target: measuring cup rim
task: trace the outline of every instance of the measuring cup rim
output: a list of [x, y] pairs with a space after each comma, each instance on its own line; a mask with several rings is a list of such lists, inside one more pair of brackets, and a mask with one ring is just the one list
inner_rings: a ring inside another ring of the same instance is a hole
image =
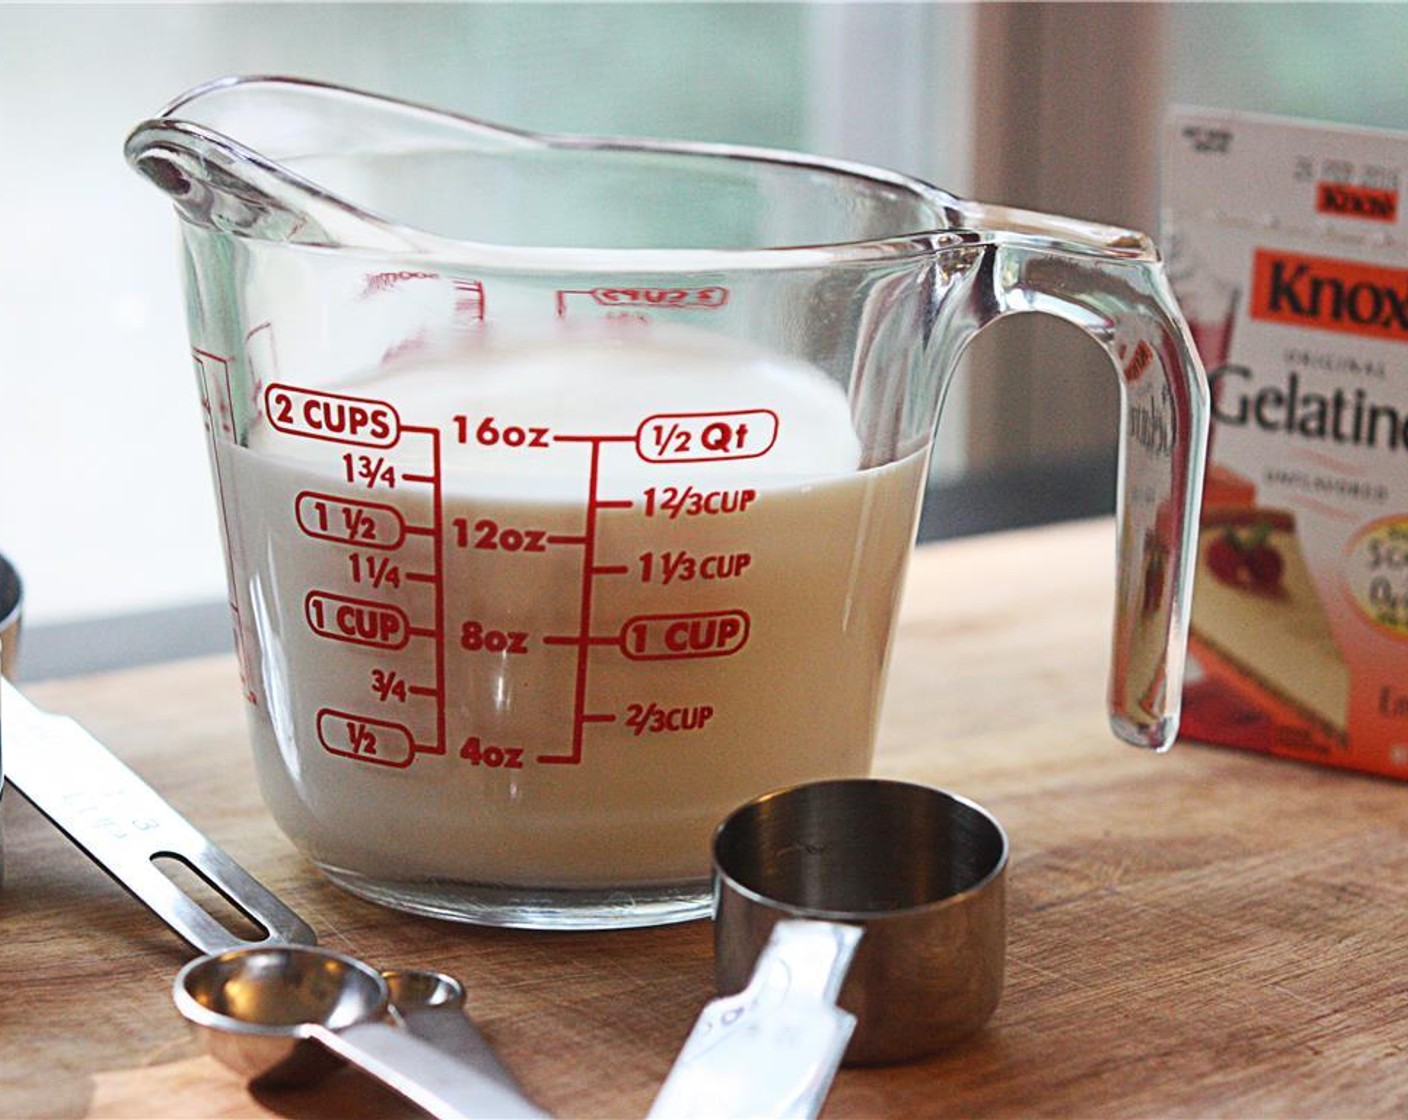
[[[745, 900], [782, 915], [798, 918], [867, 925], [903, 919], [959, 905], [985, 891], [1004, 874], [1009, 861], [1010, 843], [1006, 832], [993, 814], [975, 801], [936, 786], [894, 779], [872, 778], [842, 778], [803, 783], [774, 790], [754, 798], [735, 809], [715, 829], [711, 845], [711, 853], [716, 882], [715, 909], [717, 914], [721, 883]], [[899, 789], [933, 796], [968, 809], [993, 830], [998, 844], [998, 852], [989, 869], [977, 880], [962, 890], [927, 901], [900, 907], [866, 910], [813, 907], [777, 899], [743, 883], [725, 867], [718, 849], [731, 824], [736, 826], [741, 817], [766, 802], [789, 794], [798, 795], [825, 787], [880, 788]]]
[[[1158, 260], [1158, 250], [1141, 234], [1091, 222], [970, 202], [919, 178], [874, 165], [772, 147], [637, 137], [537, 132], [502, 125], [417, 102], [317, 80], [275, 75], [239, 75], [222, 77], [187, 90], [130, 131], [125, 148], [129, 162], [137, 167], [144, 153], [177, 138], [190, 138], [225, 149], [250, 165], [375, 230], [376, 248], [395, 256], [424, 253], [453, 264], [572, 273], [655, 272], [786, 269], [925, 258], [952, 248], [1034, 239], [1069, 252], [1138, 261]], [[364, 207], [310, 180], [283, 162], [293, 157], [267, 156], [212, 127], [180, 116], [205, 98], [258, 87], [300, 90], [333, 98], [374, 103], [415, 116], [433, 116], [482, 135], [497, 134], [508, 149], [624, 151], [702, 157], [770, 165], [865, 182], [892, 192], [905, 192], [930, 209], [932, 221], [884, 235], [824, 242], [738, 247], [631, 248], [500, 245], [448, 237]], [[282, 248], [297, 249], [330, 247], [281, 241]], [[399, 245], [380, 243], [388, 236]], [[236, 238], [249, 235], [223, 230]]]
[[197, 998], [191, 990], [192, 978], [214, 971], [233, 958], [246, 958], [262, 954], [311, 957], [316, 956], [338, 964], [372, 983], [379, 1000], [358, 1022], [380, 1020], [389, 1005], [389, 989], [386, 981], [378, 970], [358, 959], [320, 946], [286, 943], [244, 946], [199, 957], [182, 966], [173, 983], [173, 999], [181, 1015], [194, 1025], [230, 1033], [272, 1038], [307, 1037], [324, 1023], [312, 1020], [295, 1023], [263, 1023], [234, 1016], [211, 1008]]

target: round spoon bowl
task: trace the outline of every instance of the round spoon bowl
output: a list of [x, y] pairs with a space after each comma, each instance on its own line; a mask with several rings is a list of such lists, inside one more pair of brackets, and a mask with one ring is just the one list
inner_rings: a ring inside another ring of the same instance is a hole
[[341, 954], [309, 946], [282, 945], [238, 949], [194, 960], [179, 972], [174, 987], [175, 1004], [215, 1058], [249, 1079], [265, 1086], [307, 1084], [337, 1069], [343, 1062], [311, 1039], [311, 1028], [318, 1025], [334, 1031], [357, 1023], [381, 1019], [386, 1013], [389, 995], [387, 984], [375, 969]]
[[381, 971], [388, 988], [391, 1006], [396, 1010], [424, 1007], [461, 1007], [465, 1000], [465, 989], [456, 979], [444, 973], [423, 969], [391, 969]]

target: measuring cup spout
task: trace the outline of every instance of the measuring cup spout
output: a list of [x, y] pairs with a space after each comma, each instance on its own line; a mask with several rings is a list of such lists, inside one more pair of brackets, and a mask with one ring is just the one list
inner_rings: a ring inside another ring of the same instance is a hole
[[[377, 158], [455, 148], [485, 155], [542, 144], [530, 134], [385, 98], [307, 80], [272, 77], [225, 78], [188, 91], [130, 133], [124, 151], [131, 166], [171, 197], [183, 217], [197, 226], [274, 242], [389, 251], [414, 251], [424, 247], [421, 238], [386, 215], [399, 212], [396, 198], [384, 194], [385, 179], [376, 172]], [[345, 158], [355, 148], [357, 159]]]

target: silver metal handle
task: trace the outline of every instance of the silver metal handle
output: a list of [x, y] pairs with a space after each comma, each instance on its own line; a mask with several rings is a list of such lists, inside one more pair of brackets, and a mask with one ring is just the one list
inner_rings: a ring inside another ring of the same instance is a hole
[[[0, 731], [3, 735], [7, 781], [105, 871], [201, 953], [215, 953], [242, 946], [277, 942], [315, 944], [317, 938], [310, 926], [172, 808], [157, 793], [75, 721], [40, 711], [14, 686], [0, 678]], [[152, 863], [163, 856], [185, 865], [267, 933], [263, 938], [249, 939], [227, 928]]]
[[450, 1005], [423, 1006], [407, 1006], [394, 1002], [393, 1009], [396, 1017], [410, 1033], [471, 1066], [506, 1089], [523, 1095], [521, 1089], [462, 1007]]
[[467, 1066], [434, 1045], [387, 1023], [365, 1022], [334, 1030], [322, 1025], [310, 1026], [310, 1032], [322, 1045], [433, 1116], [447, 1120], [478, 1117], [499, 1120], [542, 1120], [548, 1115], [519, 1094], [488, 1075]]
[[779, 920], [759, 957], [749, 985], [739, 994], [710, 1001], [696, 1022], [650, 1111], [650, 1120], [678, 1120], [682, 1118], [813, 1118], [819, 1114], [855, 1026], [855, 1017], [834, 1005], [863, 932], [859, 927], [830, 922]]
[[493, 1051], [465, 1009], [463, 985], [447, 974], [425, 969], [408, 968], [382, 971], [391, 995], [392, 1019], [416, 1036], [459, 1060], [522, 1101], [524, 1109], [537, 1110], [536, 1106]]

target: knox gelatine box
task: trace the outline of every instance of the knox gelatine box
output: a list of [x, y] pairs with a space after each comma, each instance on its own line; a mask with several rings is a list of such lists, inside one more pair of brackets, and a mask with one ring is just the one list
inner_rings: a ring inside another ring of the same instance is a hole
[[1186, 738], [1408, 779], [1408, 230], [1399, 196], [1408, 159], [1408, 135], [1214, 110], [1177, 109], [1166, 123], [1163, 191], [1165, 248], [1176, 293], [1191, 323], [1209, 376], [1214, 412], [1194, 596], [1182, 731]]

